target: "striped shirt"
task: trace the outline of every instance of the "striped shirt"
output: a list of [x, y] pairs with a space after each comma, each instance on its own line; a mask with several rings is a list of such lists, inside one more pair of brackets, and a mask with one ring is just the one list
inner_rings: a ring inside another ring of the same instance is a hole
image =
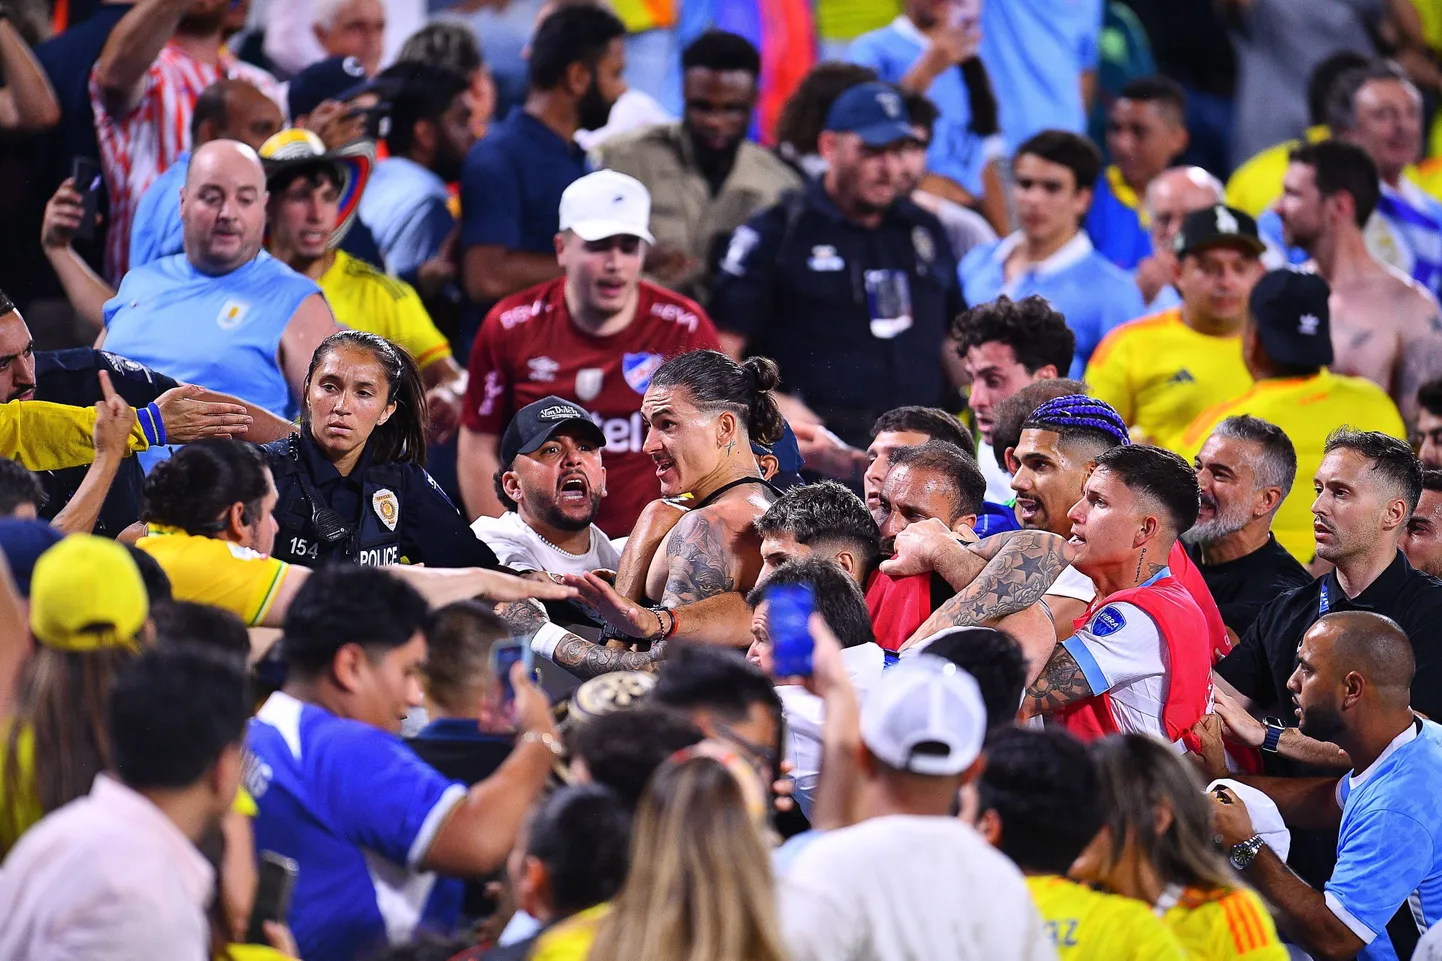
[[110, 198], [109, 226], [105, 256], [105, 277], [116, 286], [127, 269], [131, 224], [141, 196], [152, 181], [190, 147], [190, 126], [197, 98], [205, 88], [225, 76], [249, 82], [285, 109], [279, 85], [268, 72], [241, 62], [222, 49], [219, 64], [203, 63], [172, 43], [165, 46], [144, 77], [144, 90], [137, 104], [126, 114], [114, 117], [105, 108], [102, 93], [92, 68], [89, 90], [101, 156], [101, 166]]

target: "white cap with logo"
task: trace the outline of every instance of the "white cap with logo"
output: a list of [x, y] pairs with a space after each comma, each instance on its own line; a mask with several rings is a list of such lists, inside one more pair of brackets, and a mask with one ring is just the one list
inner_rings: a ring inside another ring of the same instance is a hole
[[948, 776], [963, 773], [979, 756], [986, 731], [987, 715], [978, 685], [969, 673], [941, 657], [923, 654], [904, 660], [885, 672], [864, 703], [860, 721], [862, 741], [875, 757], [890, 767], [921, 775]]
[[586, 241], [597, 241], [620, 235], [636, 236], [649, 243], [655, 243], [649, 229], [651, 200], [647, 188], [636, 179], [613, 170], [603, 169], [580, 178], [569, 185], [562, 194], [559, 210], [559, 224], [561, 231], [570, 230]]

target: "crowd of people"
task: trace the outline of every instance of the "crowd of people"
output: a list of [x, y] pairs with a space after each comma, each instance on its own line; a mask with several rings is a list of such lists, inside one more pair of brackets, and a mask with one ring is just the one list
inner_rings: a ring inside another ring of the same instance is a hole
[[17, 0], [0, 4], [0, 207], [12, 215], [0, 296], [0, 950], [2, 961], [625, 961], [1442, 960], [1442, 488], [1442, 6], [1417, 0]]

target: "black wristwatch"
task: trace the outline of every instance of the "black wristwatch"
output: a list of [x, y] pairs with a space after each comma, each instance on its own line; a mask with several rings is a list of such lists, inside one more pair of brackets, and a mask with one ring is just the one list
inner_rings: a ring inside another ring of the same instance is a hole
[[1231, 847], [1228, 857], [1233, 868], [1239, 872], [1244, 871], [1253, 861], [1266, 842], [1259, 833], [1246, 840]]
[[1282, 721], [1275, 717], [1266, 717], [1263, 722], [1266, 730], [1261, 748], [1264, 752], [1277, 753], [1280, 739], [1286, 728]]

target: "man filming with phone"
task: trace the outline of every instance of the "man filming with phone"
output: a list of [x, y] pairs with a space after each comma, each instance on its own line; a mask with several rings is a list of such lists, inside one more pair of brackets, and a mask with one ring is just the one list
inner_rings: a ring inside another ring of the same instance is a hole
[[545, 695], [532, 683], [523, 662], [511, 666], [512, 720], [520, 732], [514, 750], [493, 774], [468, 789], [427, 767], [397, 736], [403, 719], [423, 702], [419, 676], [429, 648], [422, 630], [428, 619], [428, 604], [415, 590], [381, 569], [356, 566], [323, 569], [312, 574], [294, 598], [284, 620], [282, 648], [287, 670], [287, 683], [264, 704], [249, 728], [247, 784], [259, 808], [254, 824], [256, 848], [295, 860], [298, 874], [290, 920], [302, 956], [311, 961], [351, 961], [391, 944], [408, 942], [418, 928], [451, 929], [460, 908], [461, 879], [485, 875], [504, 863], [530, 807], [538, 798], [561, 750]]

